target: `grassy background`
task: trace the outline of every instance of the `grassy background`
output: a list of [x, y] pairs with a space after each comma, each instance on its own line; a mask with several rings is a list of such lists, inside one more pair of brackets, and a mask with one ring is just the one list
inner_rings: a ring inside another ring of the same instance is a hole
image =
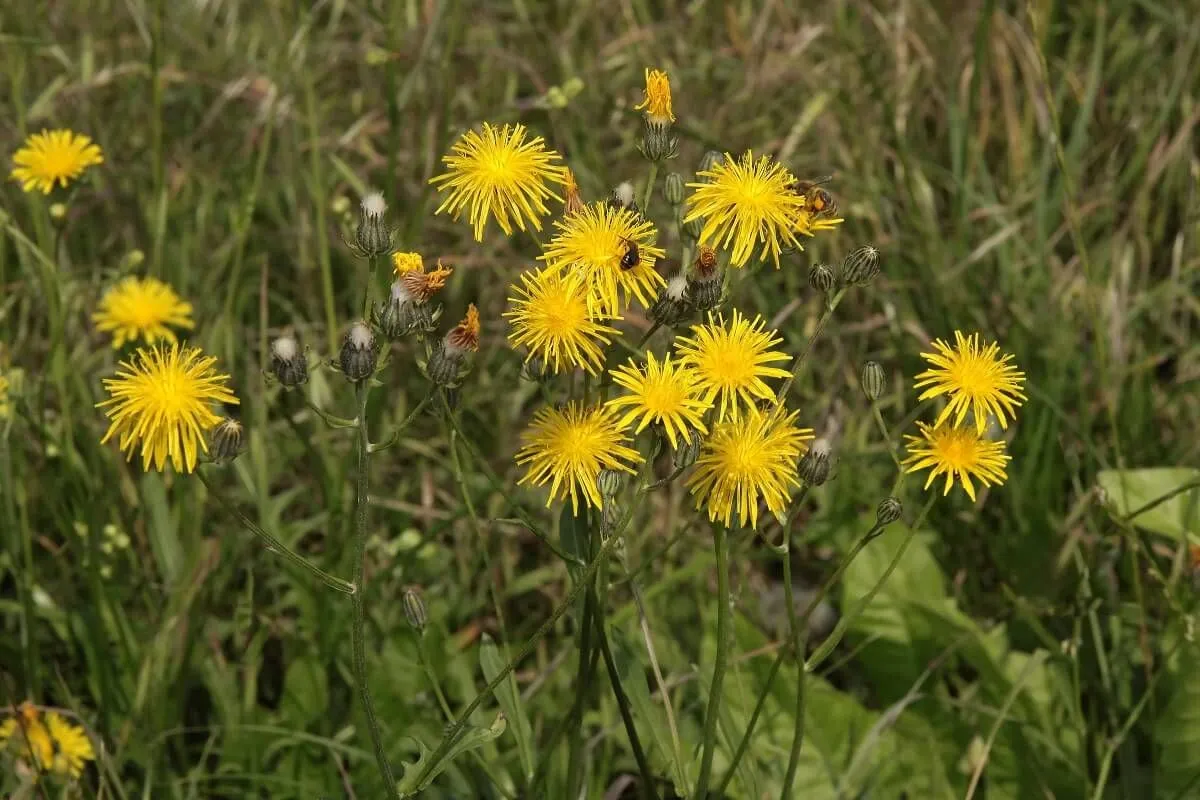
[[[457, 267], [444, 295], [448, 320], [476, 301], [484, 315], [484, 346], [460, 399], [468, 436], [511, 484], [516, 434], [537, 404], [499, 319], [510, 282], [538, 253], [530, 237], [470, 239], [468, 226], [432, 214], [437, 201], [427, 183], [454, 136], [479, 121], [524, 121], [566, 156], [589, 199], [646, 170], [634, 147], [643, 66], [670, 71], [682, 145], [673, 169], [690, 174], [706, 149], [770, 151], [801, 175], [833, 172], [847, 223], [774, 271], [762, 268], [735, 284], [735, 304], [773, 320], [793, 353], [802, 347], [820, 312], [806, 269], [869, 242], [883, 251], [882, 278], [841, 305], [798, 389], [805, 423], [837, 439], [838, 476], [810, 499], [795, 568], [813, 583], [829, 573], [891, 485], [894, 469], [856, 386], [860, 364], [874, 358], [890, 370], [883, 412], [898, 431], [916, 402], [909, 385], [927, 340], [964, 328], [998, 339], [1028, 374], [1030, 399], [1012, 436], [1009, 482], [976, 507], [957, 494], [936, 506], [918, 547], [815, 684], [800, 783], [813, 798], [874, 788], [879, 797], [960, 797], [990, 743], [982, 790], [990, 797], [1188, 797], [1199, 791], [1200, 692], [1183, 679], [1200, 661], [1190, 638], [1194, 594], [1182, 541], [1113, 522], [1094, 487], [1101, 469], [1195, 464], [1200, 458], [1197, 201], [1200, 41], [1195, 2], [829, 2], [818, 5], [660, 0], [471, 3], [464, 0], [372, 2], [13, 0], [0, 9], [4, 154], [43, 126], [69, 126], [98, 140], [107, 159], [73, 198], [49, 269], [34, 244], [54, 240], [43, 201], [5, 182], [0, 257], [0, 342], [26, 380], [2, 450], [4, 552], [0, 556], [0, 678], [5, 704], [29, 698], [78, 710], [107, 747], [84, 792], [116, 797], [381, 796], [349, 681], [349, 605], [268, 555], [194, 478], [142, 474], [98, 442], [104, 422], [92, 407], [116, 357], [87, 321], [100, 292], [124, 270], [161, 276], [196, 305], [196, 336], [233, 373], [251, 448], [220, 481], [254, 520], [340, 574], [349, 574], [352, 438], [325, 428], [260, 378], [266, 341], [289, 327], [328, 358], [359, 297], [363, 269], [339, 242], [366, 187], [386, 192], [403, 246]], [[373, 685], [395, 761], [412, 756], [411, 736], [435, 745], [443, 725], [400, 605], [403, 586], [424, 586], [433, 665], [456, 709], [476, 694], [481, 633], [517, 647], [565, 594], [566, 570], [528, 533], [490, 520], [513, 515], [476, 467], [457, 484], [442, 421], [423, 415], [397, 446], [374, 461], [369, 597]], [[631, 528], [628, 563], [649, 563], [639, 578], [685, 743], [697, 740], [712, 646], [711, 551], [679, 488], [656, 495]], [[765, 607], [781, 576], [767, 550], [741, 540], [737, 549], [738, 654], [727, 721], [735, 745], [779, 641]], [[564, 622], [517, 673], [540, 742], [574, 697], [574, 623]], [[780, 672], [735, 797], [772, 796], [790, 740], [793, 679]], [[586, 718], [592, 797], [633, 766], [611, 697]], [[376, 431], [403, 418], [426, 391], [409, 345], [399, 345], [370, 415]], [[429, 796], [490, 796], [479, 767], [462, 757]], [[621, 582], [610, 591], [610, 621], [644, 659], [633, 599]], [[845, 596], [860, 596], [887, 562], [887, 538], [846, 575]], [[350, 392], [327, 372], [310, 386], [317, 404], [352, 417]], [[517, 774], [511, 737], [482, 750], [488, 761]], [[574, 77], [584, 88], [560, 109], [536, 101]], [[545, 754], [551, 794], [567, 762], [562, 748]], [[482, 544], [462, 501], [465, 494], [485, 520]], [[127, 548], [105, 536], [106, 525], [128, 535]], [[517, 494], [537, 514], [538, 494]]]

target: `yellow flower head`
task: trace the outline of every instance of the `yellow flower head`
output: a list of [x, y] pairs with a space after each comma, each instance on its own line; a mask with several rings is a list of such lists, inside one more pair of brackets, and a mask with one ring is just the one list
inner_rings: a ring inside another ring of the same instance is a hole
[[[634, 297], [645, 307], [655, 298], [657, 289], [665, 285], [665, 281], [654, 268], [655, 261], [665, 255], [665, 251], [654, 244], [656, 234], [654, 226], [635, 212], [625, 208], [615, 208], [602, 201], [588, 205], [578, 212], [554, 224], [559, 230], [540, 257], [552, 269], [580, 272], [588, 291], [588, 304], [593, 313], [616, 316]], [[636, 265], [626, 269], [621, 260], [636, 246], [638, 256]]]
[[676, 121], [672, 109], [672, 99], [669, 78], [665, 71], [647, 69], [645, 71], [645, 86], [643, 102], [635, 107], [635, 111], [645, 109], [647, 117], [652, 123], [661, 124]]
[[23, 191], [30, 192], [36, 189], [47, 195], [51, 192], [56, 182], [65, 188], [71, 181], [79, 177], [88, 167], [103, 163], [102, 151], [88, 136], [76, 134], [67, 129], [51, 130], [44, 130], [27, 138], [23, 147], [14, 154], [11, 177], [21, 183]]
[[732, 244], [731, 263], [739, 268], [749, 260], [757, 244], [761, 242], [760, 260], [770, 255], [777, 270], [783, 246], [800, 247], [795, 235], [797, 221], [805, 203], [804, 198], [790, 188], [795, 179], [785, 167], [765, 155], [755, 161], [752, 152], [747, 151], [738, 162], [727, 153], [724, 160], [697, 175], [709, 180], [686, 184], [695, 190], [687, 199], [685, 223], [701, 218], [705, 220], [698, 242], [724, 248]]
[[538, 358], [544, 362], [548, 371], [555, 373], [581, 367], [594, 376], [603, 364], [603, 345], [608, 345], [619, 334], [617, 330], [603, 323], [609, 318], [589, 313], [587, 295], [579, 273], [544, 268], [538, 271], [521, 275], [522, 285], [513, 285], [514, 293], [509, 299], [510, 309], [502, 315], [510, 321], [509, 343], [515, 348], [524, 347], [528, 349], [528, 358]]
[[791, 490], [799, 485], [797, 470], [798, 461], [813, 435], [812, 429], [801, 429], [794, 425], [798, 412], [787, 414], [780, 406], [764, 410], [751, 405], [739, 418], [717, 425], [702, 450], [687, 484], [695, 497], [697, 509], [707, 505], [709, 519], [729, 526], [735, 512], [740, 526], [756, 527], [760, 499], [772, 513], [779, 514], [786, 508]]
[[99, 308], [92, 316], [98, 330], [113, 335], [113, 348], [118, 349], [126, 343], [140, 338], [150, 345], [161, 339], [174, 343], [177, 338], [168, 325], [189, 330], [195, 326], [191, 318], [192, 305], [182, 300], [170, 286], [153, 277], [141, 278], [131, 276], [123, 279], [104, 294], [100, 301]]
[[787, 354], [770, 349], [782, 341], [773, 330], [766, 330], [764, 321], [758, 316], [751, 322], [735, 309], [731, 320], [727, 323], [721, 314], [709, 314], [709, 323], [692, 326], [691, 336], [677, 338], [681, 364], [695, 371], [703, 392], [703, 400], [710, 404], [719, 396], [718, 420], [737, 417], [743, 407], [752, 407], [757, 399], [769, 400], [775, 397], [764, 379], [775, 377], [786, 377], [791, 373], [769, 364], [790, 360]]
[[168, 348], [162, 345], [138, 349], [131, 360], [120, 364], [117, 376], [103, 381], [110, 398], [97, 404], [112, 421], [100, 444], [106, 443], [115, 436], [119, 436], [119, 447], [130, 458], [140, 445], [143, 469], [163, 471], [168, 458], [176, 470], [189, 473], [195, 470], [199, 450], [207, 451], [206, 434], [222, 420], [209, 406], [213, 403], [239, 403], [226, 384], [230, 376], [215, 372], [216, 357], [207, 356], [198, 348], [184, 348], [177, 343]]
[[986, 428], [989, 415], [994, 414], [1002, 429], [1007, 429], [1008, 418], [1015, 418], [1015, 410], [1027, 398], [1021, 391], [1025, 375], [1011, 363], [1013, 356], [1008, 353], [1000, 357], [998, 344], [992, 342], [984, 346], [978, 333], [966, 337], [956, 330], [954, 349], [941, 339], [934, 340], [933, 345], [937, 352], [920, 354], [933, 368], [916, 375], [915, 388], [929, 387], [918, 398], [923, 400], [945, 394], [950, 400], [935, 422], [935, 427], [954, 414], [954, 425], [961, 425], [968, 411], [972, 412], [977, 433], [982, 435]]
[[0, 422], [5, 420], [11, 415], [11, 406], [9, 400], [9, 378], [2, 372], [0, 372]]
[[541, 136], [525, 142], [526, 128], [520, 124], [497, 127], [484, 122], [482, 132], [468, 131], [452, 146], [452, 153], [441, 158], [448, 171], [429, 180], [438, 190], [450, 192], [435, 213], [446, 211], [457, 219], [465, 207], [477, 241], [482, 241], [484, 228], [491, 215], [507, 236], [513, 233], [513, 223], [524, 232], [527, 220], [535, 230], [541, 230], [541, 218], [549, 213], [544, 200], [558, 197], [546, 184], [562, 184], [565, 180], [565, 167], [557, 163], [561, 158], [555, 151], [546, 149]]
[[628, 390], [628, 394], [609, 400], [607, 406], [614, 409], [628, 409], [619, 424], [627, 426], [640, 419], [634, 434], [642, 432], [652, 421], [661, 425], [672, 447], [677, 447], [680, 439], [687, 440], [693, 430], [703, 434], [708, 431], [701, 418], [711, 407], [711, 402], [701, 398], [702, 388], [695, 372], [685, 368], [669, 355], [659, 362], [653, 352], [647, 352], [645, 366], [639, 366], [632, 358], [628, 364], [610, 371], [614, 383]]
[[972, 501], [976, 499], [973, 477], [985, 486], [1000, 485], [1006, 481], [1006, 464], [1011, 458], [1006, 454], [1006, 442], [983, 439], [972, 427], [954, 427], [948, 424], [932, 426], [917, 422], [921, 437], [906, 435], [908, 456], [904, 461], [907, 474], [933, 467], [925, 484], [926, 490], [940, 474], [946, 475], [943, 495], [948, 494], [957, 478]]
[[639, 453], [626, 445], [628, 440], [623, 430], [614, 420], [614, 411], [603, 406], [587, 407], [573, 402], [562, 408], [544, 407], [537, 412], [531, 425], [522, 437], [524, 444], [515, 457], [518, 465], [528, 465], [526, 474], [517, 482], [521, 485], [529, 483], [540, 486], [550, 483], [550, 493], [547, 506], [557, 499], [570, 496], [573, 511], [578, 513], [580, 495], [588, 507], [602, 508], [602, 497], [598, 484], [598, 478], [602, 468], [633, 473], [633, 467], [643, 459]]
[[43, 716], [38, 708], [27, 702], [19, 706], [17, 717], [11, 717], [0, 724], [0, 748], [7, 748], [20, 760], [31, 763], [38, 773], [52, 773], [77, 778], [81, 775], [86, 761], [95, 760], [94, 749], [90, 739], [82, 728], [67, 722], [58, 713], [48, 712]]
[[412, 271], [424, 272], [423, 260], [420, 254], [415, 252], [400, 252], [398, 251], [392, 254], [392, 258], [395, 276], [401, 276]]

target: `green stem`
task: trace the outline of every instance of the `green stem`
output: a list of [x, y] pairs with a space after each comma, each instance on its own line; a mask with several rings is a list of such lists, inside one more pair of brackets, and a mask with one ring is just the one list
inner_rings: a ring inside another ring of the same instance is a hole
[[578, 682], [575, 688], [577, 699], [570, 712], [569, 725], [576, 727], [575, 735], [570, 739], [568, 748], [567, 795], [573, 797], [579, 796], [578, 786], [582, 764], [582, 751], [585, 740], [582, 729], [583, 717], [591, 692], [592, 670], [595, 666], [592, 641], [592, 622], [595, 606], [595, 593], [590, 591], [585, 595], [579, 655], [578, 674]]
[[730, 594], [728, 568], [728, 532], [722, 524], [714, 527], [714, 540], [717, 574], [717, 617], [716, 650], [705, 720], [700, 769], [696, 787], [693, 796], [694, 800], [705, 800], [707, 793], [716, 741], [717, 725], [722, 695], [722, 686], [727, 664], [730, 617]]
[[839, 620], [834, 630], [807, 661], [805, 667], [808, 672], [813, 672], [828, 656], [844, 636], [849, 626], [856, 620], [875, 597], [893, 573], [928, 513], [936, 497], [936, 493], [932, 493], [915, 521], [908, 528], [908, 532], [884, 572], [864, 597], [859, 600], [848, 613]]
[[[781, 796], [786, 797], [790, 796], [796, 773], [803, 742], [805, 726], [805, 687], [806, 679], [803, 643], [807, 641], [807, 611], [802, 624], [797, 620], [793, 591], [790, 552], [791, 539], [789, 530], [785, 530], [785, 551], [782, 556], [783, 565], [785, 597], [789, 626], [789, 642], [797, 670], [796, 702], [794, 710], [793, 735]], [[804, 634], [801, 633], [800, 624], [805, 625]]]
[[638, 343], [635, 350], [641, 351], [646, 344], [653, 335], [661, 326], [661, 322], [655, 321]]
[[795, 359], [789, 376], [780, 387], [776, 397], [776, 404], [782, 403], [786, 398], [788, 393], [801, 371], [804, 365], [811, 354], [815, 341], [819, 338], [847, 290], [846, 288], [841, 288], [830, 298], [813, 332], [807, 341], [804, 351]]
[[365, 715], [380, 774], [384, 781], [388, 797], [399, 798], [396, 784], [383, 742], [381, 730], [367, 682], [365, 615], [365, 554], [368, 531], [368, 491], [369, 445], [366, 409], [369, 393], [366, 381], [355, 386], [358, 403], [358, 427], [356, 445], [357, 462], [354, 525], [354, 548], [353, 583], [357, 589], [352, 596], [353, 604], [352, 634], [353, 666], [356, 687]]
[[306, 571], [331, 588], [348, 595], [357, 595], [356, 583], [351, 583], [331, 575], [291, 549], [251, 520], [239, 509], [232, 502], [225, 493], [216, 486], [200, 468], [195, 473], [211, 493], [231, 512], [237, 517], [244, 527], [261, 539], [269, 550], [277, 553], [298, 567]]
[[647, 177], [643, 192], [641, 205], [640, 206], [641, 212], [648, 220], [649, 216], [649, 207], [659, 168], [657, 162], [652, 162]]
[[570, 589], [563, 602], [558, 606], [517, 653], [471, 702], [444, 736], [438, 747], [430, 756], [414, 783], [415, 787], [422, 787], [429, 774], [444, 759], [472, 715], [478, 708], [513, 671], [517, 665], [531, 654], [539, 642], [547, 635], [587, 588], [599, 569], [611, 556], [621, 537], [615, 532], [603, 545], [594, 560], [587, 566], [576, 584]]

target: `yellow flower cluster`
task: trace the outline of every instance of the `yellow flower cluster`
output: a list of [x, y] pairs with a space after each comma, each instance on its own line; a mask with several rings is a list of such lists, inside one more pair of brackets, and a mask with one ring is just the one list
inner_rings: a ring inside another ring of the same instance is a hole
[[0, 723], [0, 751], [6, 752], [18, 765], [18, 771], [28, 771], [34, 780], [45, 774], [53, 774], [74, 779], [82, 774], [86, 762], [96, 760], [92, 742], [82, 727], [67, 722], [58, 712], [51, 711], [44, 713], [30, 702], [19, 705], [16, 713]]
[[938, 476], [945, 475], [943, 494], [947, 494], [957, 480], [973, 502], [976, 498], [975, 480], [985, 487], [1003, 484], [1007, 477], [1006, 466], [1009, 460], [1004, 439], [993, 440], [986, 436], [989, 420], [993, 419], [1004, 431], [1027, 396], [1023, 395], [1024, 374], [1015, 367], [1011, 353], [1001, 356], [998, 343], [984, 343], [978, 333], [967, 336], [956, 330], [954, 347], [939, 338], [933, 341], [934, 352], [921, 354], [931, 367], [916, 376], [915, 388], [925, 389], [919, 397], [922, 401], [944, 396], [948, 401], [932, 425], [917, 422], [919, 436], [906, 435], [908, 455], [904, 462], [908, 473], [931, 469], [924, 487], [929, 487]]

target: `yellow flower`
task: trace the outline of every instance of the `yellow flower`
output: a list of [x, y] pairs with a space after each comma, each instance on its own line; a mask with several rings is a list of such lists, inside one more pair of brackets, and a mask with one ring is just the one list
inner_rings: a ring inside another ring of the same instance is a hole
[[[614, 208], [603, 202], [596, 202], [554, 224], [559, 230], [540, 257], [552, 269], [580, 272], [588, 291], [588, 304], [593, 313], [614, 316], [621, 314], [621, 306], [635, 298], [645, 307], [656, 297], [656, 290], [666, 282], [654, 268], [655, 261], [665, 255], [665, 251], [654, 244], [656, 233], [654, 225], [627, 208]], [[621, 263], [631, 246], [637, 247], [637, 265], [627, 269]]]
[[7, 746], [19, 760], [32, 763], [38, 773], [54, 773], [76, 778], [82, 773], [86, 761], [95, 760], [94, 749], [90, 739], [82, 728], [67, 722], [56, 712], [49, 712], [44, 715], [31, 703], [25, 702], [18, 708], [18, 717], [9, 718], [0, 724], [0, 748]]
[[665, 71], [645, 69], [645, 86], [643, 102], [635, 107], [635, 111], [645, 109], [647, 117], [652, 123], [661, 124], [676, 121], [672, 109], [672, 101], [670, 84], [668, 76]]
[[394, 252], [392, 256], [395, 276], [400, 276], [412, 271], [424, 272], [423, 259], [419, 253], [411, 252]]
[[582, 278], [578, 273], [545, 268], [539, 271], [521, 274], [522, 286], [513, 285], [514, 293], [509, 299], [510, 309], [502, 315], [510, 321], [511, 329], [508, 339], [513, 348], [524, 347], [528, 349], [528, 359], [536, 357], [543, 361], [550, 372], [556, 373], [581, 367], [594, 376], [603, 364], [603, 345], [608, 345], [619, 332], [604, 323], [608, 318], [590, 313]]
[[672, 447], [677, 447], [679, 438], [687, 440], [690, 430], [707, 433], [702, 417], [712, 404], [700, 398], [701, 389], [697, 375], [692, 371], [684, 368], [669, 355], [660, 363], [652, 352], [647, 352], [645, 367], [639, 366], [631, 359], [629, 364], [610, 371], [614, 383], [628, 390], [629, 394], [609, 400], [607, 406], [614, 409], [629, 408], [619, 424], [624, 427], [640, 419], [635, 434], [645, 429], [653, 421], [662, 426]]
[[143, 469], [149, 470], [152, 462], [156, 471], [163, 471], [168, 458], [176, 470], [191, 473], [196, 467], [198, 449], [207, 452], [206, 434], [222, 420], [210, 407], [211, 403], [239, 403], [226, 384], [230, 376], [215, 372], [216, 357], [207, 356], [198, 348], [183, 348], [177, 343], [168, 348], [162, 345], [138, 349], [130, 361], [121, 363], [117, 376], [103, 381], [110, 398], [97, 404], [112, 421], [100, 444], [119, 435], [119, 446], [130, 458], [140, 445]]
[[729, 526], [735, 511], [740, 526], [756, 527], [760, 499], [772, 513], [779, 514], [787, 507], [791, 490], [799, 485], [797, 473], [798, 460], [807, 447], [805, 443], [813, 438], [812, 429], [800, 429], [794, 424], [798, 411], [786, 415], [780, 406], [764, 411], [752, 405], [738, 418], [718, 425], [705, 444], [687, 483], [696, 499], [696, 509], [707, 505], [709, 519]]
[[6, 375], [0, 372], [0, 422], [5, 420], [11, 415], [11, 406], [9, 400], [9, 381]]
[[697, 174], [708, 181], [686, 184], [695, 190], [687, 199], [685, 223], [705, 218], [698, 243], [724, 248], [732, 243], [731, 263], [739, 268], [749, 260], [757, 244], [761, 242], [760, 260], [770, 255], [777, 270], [783, 246], [800, 247], [795, 235], [795, 229], [805, 202], [803, 196], [790, 188], [795, 179], [787, 169], [765, 155], [755, 161], [752, 152], [747, 151], [738, 162], [728, 155], [711, 169]]
[[1000, 485], [1006, 481], [1006, 464], [1011, 458], [1007, 455], [1005, 441], [987, 441], [969, 427], [955, 427], [948, 425], [931, 426], [917, 422], [921, 437], [905, 435], [909, 455], [904, 461], [907, 473], [914, 473], [933, 466], [924, 487], [928, 488], [939, 474], [946, 474], [943, 496], [948, 494], [957, 478], [972, 501], [976, 499], [972, 476], [985, 486]]
[[782, 341], [773, 330], [766, 330], [764, 321], [757, 315], [752, 323], [735, 308], [731, 322], [726, 323], [722, 314], [709, 314], [709, 323], [692, 326], [691, 335], [677, 339], [681, 363], [696, 372], [706, 402], [711, 403], [719, 396], [718, 420], [737, 417], [742, 406], [752, 407], [756, 399], [770, 400], [775, 397], [764, 379], [775, 377], [786, 377], [791, 373], [769, 364], [789, 360], [788, 354], [770, 349]]
[[600, 406], [588, 407], [572, 402], [562, 409], [545, 407], [538, 411], [531, 426], [522, 436], [524, 444], [515, 457], [518, 465], [528, 465], [526, 474], [517, 482], [521, 485], [528, 483], [540, 486], [550, 483], [550, 494], [547, 507], [556, 499], [570, 497], [573, 511], [578, 513], [580, 495], [587, 505], [599, 509], [603, 504], [597, 480], [602, 469], [634, 473], [632, 465], [642, 461], [641, 455], [626, 445], [627, 437], [621, 427], [616, 424], [613, 410]]
[[965, 338], [960, 331], [955, 331], [956, 343], [954, 349], [941, 339], [935, 339], [933, 345], [937, 352], [920, 354], [933, 368], [917, 375], [914, 388], [930, 387], [918, 397], [923, 400], [945, 394], [949, 396], [949, 402], [935, 421], [935, 427], [954, 414], [954, 425], [961, 425], [969, 409], [973, 414], [976, 431], [981, 436], [986, 429], [989, 414], [994, 414], [1002, 429], [1007, 429], [1008, 418], [1015, 418], [1015, 410], [1027, 398], [1021, 391], [1025, 375], [1010, 363], [1014, 356], [1006, 354], [999, 358], [999, 345], [993, 342], [983, 346], [978, 333]]
[[92, 316], [98, 330], [113, 334], [113, 348], [118, 349], [127, 342], [141, 338], [151, 345], [160, 339], [175, 343], [176, 337], [168, 325], [190, 330], [195, 326], [191, 318], [192, 305], [182, 300], [170, 286], [155, 278], [127, 277], [108, 290], [100, 300], [99, 309]]
[[526, 130], [521, 124], [497, 127], [484, 122], [482, 133], [470, 130], [453, 145], [451, 154], [441, 158], [448, 171], [429, 180], [440, 191], [451, 192], [434, 213], [449, 212], [457, 219], [464, 208], [469, 208], [468, 215], [476, 241], [482, 241], [484, 228], [491, 215], [506, 235], [512, 235], [514, 223], [524, 232], [527, 220], [535, 230], [541, 230], [541, 217], [550, 213], [544, 203], [547, 198], [560, 199], [546, 184], [564, 184], [566, 168], [556, 162], [562, 159], [555, 151], [546, 149], [541, 136], [525, 142]]
[[65, 188], [71, 181], [77, 178], [90, 166], [103, 163], [102, 150], [87, 136], [74, 133], [68, 129], [43, 130], [39, 133], [28, 136], [23, 147], [14, 154], [11, 177], [21, 183], [23, 191], [30, 192], [36, 189], [47, 195], [51, 192], [56, 182]]

